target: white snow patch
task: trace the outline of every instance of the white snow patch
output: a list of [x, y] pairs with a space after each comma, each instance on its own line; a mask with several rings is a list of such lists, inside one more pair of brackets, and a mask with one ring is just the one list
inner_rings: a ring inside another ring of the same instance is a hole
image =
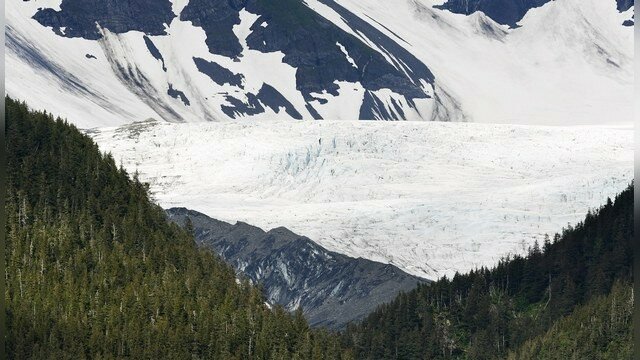
[[178, 17], [174, 19], [174, 21], [178, 20], [181, 13], [188, 4], [190, 0], [170, 0], [172, 3], [172, 9], [173, 13], [177, 15]]
[[[528, 12], [515, 30], [497, 24], [480, 12], [467, 16], [433, 8], [433, 4], [441, 4], [443, 0], [404, 0], [389, 2], [374, 0], [341, 0], [340, 4], [405, 48], [428, 66], [436, 78], [435, 90], [432, 99], [417, 101], [420, 119], [458, 120], [463, 112], [468, 121], [552, 125], [588, 124], [631, 124], [633, 117], [633, 28], [620, 25], [634, 12], [618, 13], [614, 0], [573, 0], [553, 1]], [[170, 120], [156, 104], [163, 104], [185, 122], [225, 120], [227, 116], [219, 109], [229, 95], [243, 100], [245, 91], [256, 92], [266, 83], [273, 86], [288, 99], [305, 118], [312, 118], [296, 85], [295, 77], [296, 69], [282, 62], [284, 55], [280, 52], [264, 54], [247, 48], [245, 39], [258, 16], [242, 10], [240, 23], [234, 29], [244, 47], [241, 59], [233, 59], [208, 53], [203, 29], [175, 17], [167, 29], [169, 36], [150, 36], [165, 60], [167, 71], [162, 71], [159, 62], [149, 62], [150, 55], [142, 39], [143, 34], [135, 31], [111, 37], [109, 44], [115, 48], [128, 49], [118, 63], [131, 65], [142, 72], [152, 86], [146, 95], [135, 94], [119, 80], [98, 41], [60, 37], [31, 18], [42, 7], [60, 10], [60, 0], [6, 1], [7, 39], [12, 38], [36, 51], [54, 70], [48, 71], [13, 48], [6, 46], [6, 87], [8, 95], [24, 100], [33, 107], [47, 110], [65, 117], [80, 127], [110, 126], [153, 118]], [[246, 91], [234, 86], [219, 86], [195, 68], [193, 56], [212, 61], [246, 78]], [[308, 6], [346, 32], [358, 37], [403, 71], [407, 71], [406, 65], [349, 26], [339, 14], [317, 0], [306, 0]], [[335, 118], [353, 119], [355, 105], [341, 107], [330, 105], [321, 110]], [[185, 93], [191, 104], [187, 106], [167, 94], [168, 84]], [[188, 0], [172, 0], [173, 12], [178, 15], [188, 5]], [[289, 118], [286, 114], [269, 110], [257, 119]], [[63, 82], [72, 77], [83, 91]], [[98, 59], [86, 59], [85, 54], [95, 55]], [[445, 105], [434, 106], [434, 99]]]
[[357, 69], [358, 67], [354, 60], [349, 54], [347, 50], [341, 43], [337, 42], [336, 43], [336, 44], [340, 49], [343, 53], [349, 62], [353, 67]]
[[[553, 125], [592, 124], [631, 124], [633, 120], [633, 60], [634, 56], [633, 27], [621, 26], [623, 21], [630, 18], [631, 12], [617, 12], [615, 1], [589, 0], [574, 0], [552, 1], [539, 8], [531, 9], [519, 23], [521, 27], [514, 29], [496, 23], [480, 12], [467, 16], [433, 8], [433, 5], [442, 4], [443, 0], [407, 0], [384, 2], [377, 0], [341, 0], [341, 5], [391, 38], [405, 40], [397, 42], [428, 66], [435, 76], [437, 86], [445, 89], [461, 106], [469, 121], [489, 123], [507, 123]], [[311, 8], [341, 28], [353, 32], [333, 10], [315, 0], [307, 0]], [[355, 34], [376, 50], [381, 51], [359, 34]], [[390, 62], [388, 55], [380, 51]]]
[[339, 88], [337, 97], [324, 91], [321, 93], [311, 93], [316, 98], [326, 100], [325, 104], [318, 100], [311, 101], [309, 102], [322, 117], [324, 119], [355, 119], [359, 118], [360, 109], [364, 96], [365, 90], [361, 83], [351, 83], [344, 81], [336, 81], [335, 83]]

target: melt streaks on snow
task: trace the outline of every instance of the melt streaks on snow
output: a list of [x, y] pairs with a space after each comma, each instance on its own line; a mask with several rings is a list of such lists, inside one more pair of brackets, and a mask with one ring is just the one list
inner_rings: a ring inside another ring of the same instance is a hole
[[[339, 5], [392, 39], [403, 39], [397, 42], [431, 69], [436, 79], [432, 95], [435, 101], [416, 104], [421, 114], [410, 113], [406, 117], [436, 120], [566, 125], [573, 124], [631, 123], [633, 101], [633, 28], [621, 25], [634, 11], [619, 13], [613, 0], [573, 0], [553, 1], [529, 11], [516, 29], [500, 26], [480, 12], [467, 16], [432, 8], [433, 4], [442, 4], [442, 0], [404, 0], [389, 2], [374, 0], [340, 0]], [[121, 36], [112, 36], [110, 45], [127, 50], [128, 59], [118, 59], [119, 63], [133, 66], [144, 74], [151, 88], [141, 97], [132, 92], [126, 83], [114, 73], [99, 42], [58, 36], [32, 19], [39, 7], [60, 9], [61, 0], [6, 1], [7, 24], [6, 79], [7, 94], [28, 102], [33, 107], [47, 110], [65, 117], [82, 128], [120, 124], [152, 118], [173, 118], [193, 122], [228, 118], [221, 110], [227, 95], [246, 100], [245, 91], [232, 86], [217, 86], [194, 66], [193, 57], [214, 61], [236, 73], [242, 73], [250, 84], [247, 90], [256, 93], [265, 82], [273, 86], [290, 101], [305, 118], [312, 118], [300, 93], [296, 90], [295, 69], [283, 63], [281, 53], [265, 54], [244, 49], [244, 57], [237, 63], [231, 59], [212, 55], [208, 51], [203, 30], [175, 17], [167, 29], [169, 36], [151, 36], [166, 61], [166, 74], [151, 58], [142, 41], [143, 33], [133, 31]], [[324, 118], [356, 119], [363, 93], [349, 90], [361, 84], [340, 84], [341, 99], [325, 96], [326, 104], [312, 104]], [[350, 34], [361, 39], [398, 68], [406, 71], [407, 66], [396, 56], [355, 30], [330, 6], [328, 0], [305, 0], [309, 7]], [[235, 27], [243, 42], [257, 16], [242, 11], [242, 23]], [[188, 107], [167, 94], [169, 82], [191, 101]], [[173, 13], [180, 14], [189, 0], [172, 0]], [[65, 86], [65, 77], [79, 79], [75, 85], [88, 91], [78, 91]], [[260, 118], [284, 117], [268, 109]], [[171, 108], [180, 116], [164, 116]], [[379, 99], [388, 105], [395, 96]], [[15, 41], [24, 46], [19, 51]], [[428, 83], [422, 88], [430, 90]]]
[[506, 253], [521, 253], [537, 239], [541, 242], [545, 233], [552, 235], [566, 225], [580, 221], [589, 209], [596, 208], [625, 188], [633, 176], [633, 132], [632, 128], [598, 127], [538, 127], [482, 124], [405, 122], [392, 123], [341, 121], [305, 122], [244, 120], [240, 122], [197, 124], [146, 123], [128, 127], [99, 129], [92, 135], [104, 151], [108, 151], [131, 172], [138, 170], [142, 180], [150, 182], [155, 197], [163, 207], [184, 206], [225, 221], [243, 221], [267, 229], [282, 226], [309, 237], [331, 250], [394, 264], [414, 274], [431, 278], [493, 264]]
[[[621, 26], [622, 22], [630, 17], [629, 13], [618, 13], [614, 0], [567, 0], [550, 2], [541, 7], [531, 9], [519, 23], [521, 27], [513, 29], [498, 24], [479, 11], [468, 16], [432, 8], [436, 4], [442, 4], [442, 0], [404, 0], [389, 2], [374, 0], [341, 0], [339, 4], [389, 37], [406, 40], [399, 43], [430, 68], [436, 79], [436, 86], [446, 90], [448, 112], [460, 105], [469, 121], [489, 123], [517, 123], [547, 125], [600, 124], [606, 123], [631, 124], [633, 117], [633, 27]], [[317, 0], [307, 0], [310, 7], [345, 30], [349, 27], [337, 14]]]
[[[39, 7], [49, 7], [59, 10], [60, 1], [48, 0], [46, 1], [7, 1], [5, 8], [7, 21], [5, 30], [7, 35], [5, 66], [9, 70], [6, 74], [6, 92], [12, 97], [26, 101], [35, 109], [45, 109], [49, 112], [67, 117], [77, 125], [84, 127], [119, 125], [135, 119], [141, 120], [151, 117], [157, 117], [156, 113], [127, 89], [111, 70], [110, 65], [105, 57], [98, 42], [76, 38], [64, 38], [53, 33], [50, 28], [44, 27], [31, 18]], [[69, 90], [64, 83], [72, 78], [79, 79], [79, 87], [87, 91]], [[26, 53], [17, 49], [19, 47], [32, 49]], [[86, 54], [95, 55], [96, 59], [86, 59]], [[12, 45], [12, 40], [19, 43]]]

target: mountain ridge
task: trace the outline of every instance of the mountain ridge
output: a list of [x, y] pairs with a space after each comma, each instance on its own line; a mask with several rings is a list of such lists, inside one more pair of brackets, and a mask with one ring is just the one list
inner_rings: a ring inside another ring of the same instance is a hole
[[[178, 19], [204, 31], [205, 41], [210, 54], [224, 56], [240, 63], [250, 50], [259, 53], [283, 53], [282, 62], [295, 69], [295, 90], [304, 98], [304, 106], [298, 104], [298, 108], [279, 99], [271, 107], [277, 115], [279, 106], [296, 109], [286, 113], [294, 118], [301, 119], [300, 111], [317, 119], [322, 117], [312, 103], [324, 101], [315, 94], [329, 94], [337, 97], [341, 82], [360, 84], [365, 95], [377, 101], [362, 101], [359, 114], [367, 119], [403, 119], [410, 108], [415, 108], [414, 99], [430, 99], [433, 95], [433, 76], [423, 63], [415, 60], [395, 61], [374, 50], [360, 38], [348, 33], [312, 10], [298, 0], [290, 0], [285, 4], [259, 1], [192, 0], [176, 15], [170, 1], [154, 2], [150, 8], [145, 1], [137, 0], [124, 2], [116, 0], [105, 5], [101, 1], [95, 4], [76, 0], [62, 0], [59, 10], [40, 8], [32, 17], [43, 26], [52, 29], [57, 36], [101, 41], [107, 32], [117, 35], [135, 31], [143, 32], [146, 46], [150, 44], [149, 36], [165, 37], [170, 34], [171, 24]], [[251, 92], [236, 89], [225, 94], [226, 105], [222, 105], [222, 113], [232, 118], [262, 114], [267, 103]], [[244, 13], [256, 14], [256, 18], [246, 39], [241, 39], [237, 29], [245, 17]], [[387, 88], [400, 97], [392, 99], [396, 106], [387, 109], [376, 91]], [[155, 85], [142, 85], [133, 81], [135, 76], [126, 76], [132, 69], [120, 69], [121, 81], [132, 89], [150, 87]], [[162, 112], [163, 118], [170, 121], [183, 121], [184, 117], [170, 112]], [[395, 42], [378, 32], [372, 42], [381, 41], [388, 45]], [[148, 49], [156, 59], [162, 58], [161, 52], [155, 47]], [[363, 33], [371, 32], [373, 28], [362, 28], [363, 22], [357, 30]], [[179, 97], [187, 108], [191, 105], [185, 95]], [[172, 66], [162, 59], [163, 71]], [[140, 77], [147, 69], [136, 70]], [[397, 111], [399, 101], [405, 109]], [[402, 57], [412, 56], [405, 51]], [[264, 86], [275, 86], [265, 81]]]
[[360, 320], [379, 305], [392, 300], [399, 292], [411, 290], [420, 283], [425, 283], [429, 280], [407, 274], [393, 265], [380, 263], [361, 258], [353, 258], [327, 250], [306, 237], [298, 235], [284, 227], [277, 227], [267, 231], [240, 221], [234, 225], [208, 217], [204, 214], [184, 208], [172, 208], [165, 210], [170, 220], [193, 230], [197, 243], [201, 246], [212, 249], [254, 284], [261, 284], [268, 302], [272, 304], [279, 304], [289, 311], [294, 311], [301, 306], [311, 326], [325, 326], [335, 329], [342, 329], [347, 323]]
[[165, 358], [178, 359], [319, 358], [354, 359], [340, 347], [335, 335], [323, 329], [311, 329], [300, 312], [289, 314], [278, 306], [266, 306], [260, 289], [238, 279], [234, 270], [211, 251], [197, 247], [192, 235], [167, 220], [163, 210], [151, 200], [146, 186], [117, 166], [113, 158], [102, 152], [91, 139], [60, 118], [55, 118], [49, 113], [30, 111], [24, 104], [6, 97], [7, 145], [7, 213], [6, 271], [4, 300], [6, 305], [6, 354], [12, 359], [124, 358], [151, 359]]
[[[7, 62], [13, 70], [7, 76], [8, 93], [27, 100], [31, 106], [48, 109], [64, 115], [84, 129], [99, 125], [119, 125], [151, 118], [175, 122], [218, 121], [246, 119], [347, 119], [464, 121], [539, 124], [589, 124], [613, 121], [626, 123], [632, 118], [631, 105], [633, 0], [535, 1], [543, 6], [518, 5], [514, 16], [506, 9], [506, 21], [481, 6], [493, 8], [504, 0], [484, 1], [467, 9], [460, 1], [404, 0], [393, 6], [377, 1], [289, 0], [285, 3], [256, 0], [177, 0], [154, 2], [147, 12], [139, 11], [147, 5], [147, 0], [101, 2], [70, 0], [8, 2], [7, 13]], [[42, 88], [38, 95], [26, 90], [22, 85]], [[56, 99], [49, 96], [63, 86]], [[516, 26], [501, 25], [518, 20]], [[273, 88], [266, 96], [260, 91]], [[550, 42], [556, 51], [548, 51]]]

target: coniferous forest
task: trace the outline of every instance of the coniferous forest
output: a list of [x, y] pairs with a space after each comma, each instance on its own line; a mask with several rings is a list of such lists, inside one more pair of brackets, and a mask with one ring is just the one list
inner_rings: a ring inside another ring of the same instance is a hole
[[[351, 326], [344, 335], [347, 346], [353, 349], [357, 358], [377, 359], [381, 358], [408, 359], [495, 359], [499, 358], [562, 359], [570, 358], [589, 359], [631, 359], [633, 352], [631, 339], [633, 303], [632, 293], [633, 188], [631, 184], [625, 191], [594, 213], [589, 213], [584, 221], [531, 248], [527, 257], [518, 256], [502, 260], [497, 266], [491, 269], [484, 268], [449, 279], [444, 278], [434, 283], [419, 286], [416, 290], [400, 295], [392, 303], [382, 306], [359, 325]], [[554, 350], [559, 348], [579, 350], [581, 356], [574, 357]], [[608, 307], [609, 313], [595, 310]]]
[[45, 113], [31, 111], [23, 104], [6, 98], [6, 136], [8, 144], [7, 245], [7, 284], [5, 296], [9, 329], [7, 351], [11, 359], [97, 359], [120, 358], [145, 359], [310, 359], [339, 358], [343, 355], [337, 337], [322, 330], [311, 330], [300, 312], [290, 315], [280, 308], [268, 309], [258, 289], [236, 279], [235, 272], [212, 253], [197, 248], [191, 234], [166, 221], [163, 210], [149, 200], [147, 187], [118, 167], [111, 156], [101, 154], [92, 140], [70, 125]]
[[259, 288], [242, 279], [214, 253], [197, 247], [190, 232], [168, 222], [162, 209], [150, 199], [148, 186], [124, 171], [87, 136], [68, 123], [45, 112], [31, 111], [22, 103], [6, 98], [6, 123], [8, 187], [6, 207], [7, 221], [6, 278], [7, 352], [12, 359], [346, 359], [631, 359], [633, 349], [631, 338], [633, 303], [632, 282], [633, 186], [577, 224], [531, 248], [527, 256], [503, 259], [493, 269], [484, 268], [424, 285], [404, 294], [339, 334], [309, 327], [300, 310], [293, 314], [267, 306]]

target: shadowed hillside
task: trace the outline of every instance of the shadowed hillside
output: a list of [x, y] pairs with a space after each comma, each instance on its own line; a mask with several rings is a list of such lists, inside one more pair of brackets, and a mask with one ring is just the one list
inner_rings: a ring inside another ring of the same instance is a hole
[[341, 358], [342, 353], [336, 338], [323, 331], [311, 331], [300, 311], [292, 316], [280, 308], [269, 309], [260, 291], [245, 282], [237, 281], [234, 270], [209, 251], [199, 250], [190, 234], [166, 220], [163, 210], [149, 200], [147, 187], [118, 167], [110, 156], [102, 154], [92, 140], [67, 123], [46, 113], [30, 111], [25, 105], [6, 98], [8, 156], [7, 233], [7, 290], [5, 294], [8, 324], [8, 355], [13, 359], [154, 358], [264, 359], [269, 358]]

